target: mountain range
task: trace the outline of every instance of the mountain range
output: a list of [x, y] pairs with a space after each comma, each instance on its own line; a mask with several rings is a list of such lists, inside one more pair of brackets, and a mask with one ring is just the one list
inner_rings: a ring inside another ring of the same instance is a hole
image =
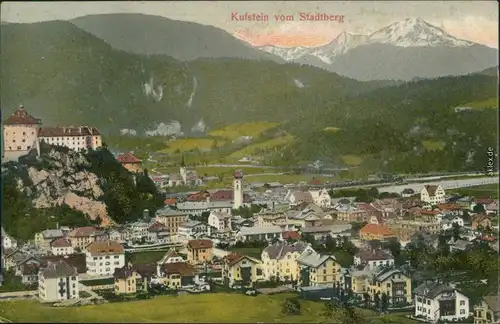
[[496, 65], [497, 59], [496, 55], [497, 50], [483, 45], [456, 38], [437, 27], [430, 24], [419, 18], [411, 18], [391, 24], [369, 35], [362, 35], [343, 32], [331, 42], [322, 46], [309, 48], [301, 47], [286, 48], [273, 46], [263, 46], [258, 49], [271, 53], [286, 60], [318, 66], [358, 80], [389, 79], [410, 80], [416, 77], [425, 78], [432, 78], [449, 75], [462, 75], [475, 72]]
[[[240, 122], [278, 121], [281, 129], [297, 138], [286, 155], [280, 155], [288, 165], [293, 158], [299, 161], [355, 154], [382, 162], [381, 168], [391, 165], [401, 170], [417, 163], [410, 171], [475, 168], [486, 166], [485, 154], [478, 154], [474, 164], [464, 162], [469, 155], [497, 145], [495, 109], [481, 109], [458, 115], [452, 108], [466, 103], [488, 101], [498, 95], [496, 62], [458, 77], [442, 77], [430, 80], [410, 73], [425, 63], [446, 75], [448, 66], [431, 64], [438, 50], [443, 56], [451, 50], [466, 57], [472, 49], [483, 45], [465, 43], [444, 36], [424, 44], [418, 34], [413, 40], [390, 37], [392, 44], [378, 42], [347, 49], [334, 60], [334, 65], [343, 57], [359, 65], [373, 65], [372, 70], [386, 66], [386, 71], [401, 69], [413, 81], [395, 81], [389, 80], [359, 81], [317, 67], [298, 64], [291, 58], [277, 62], [270, 59], [245, 57], [235, 58], [221, 52], [219, 57], [200, 57], [193, 54], [192, 60], [181, 60], [161, 52], [174, 49], [169, 47], [146, 53], [128, 51], [67, 21], [51, 21], [31, 24], [6, 23], [1, 29], [0, 82], [0, 97], [3, 117], [9, 114], [21, 103], [46, 125], [92, 125], [98, 127], [104, 135], [117, 134], [126, 129], [138, 135], [189, 135]], [[421, 141], [444, 142], [444, 152], [426, 152]], [[338, 40], [338, 44], [352, 44], [368, 40], [345, 33]], [[248, 55], [272, 55], [237, 41]], [[175, 47], [181, 47], [188, 35], [176, 38]], [[392, 60], [383, 62], [376, 56], [377, 50]], [[416, 53], [427, 54], [409, 61], [402, 60]], [[307, 55], [317, 62], [330, 65], [319, 57]], [[362, 57], [367, 46], [374, 57]], [[377, 74], [365, 70], [365, 74], [377, 80]], [[399, 154], [398, 163], [390, 160]], [[334, 133], [324, 129], [340, 129]], [[116, 37], [115, 42], [127, 40]]]

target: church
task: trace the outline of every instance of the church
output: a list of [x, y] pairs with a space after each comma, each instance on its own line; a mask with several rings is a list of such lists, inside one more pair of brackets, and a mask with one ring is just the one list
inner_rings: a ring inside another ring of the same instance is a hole
[[197, 186], [201, 186], [203, 183], [202, 179], [198, 176], [196, 170], [188, 170], [185, 164], [184, 155], [182, 157], [180, 168], [180, 173], [175, 173], [169, 174], [168, 181], [168, 187], [181, 186], [187, 186], [192, 187]]

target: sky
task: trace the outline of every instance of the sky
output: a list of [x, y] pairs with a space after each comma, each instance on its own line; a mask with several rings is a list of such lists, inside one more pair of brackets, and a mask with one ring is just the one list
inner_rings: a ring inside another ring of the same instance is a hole
[[[318, 46], [328, 43], [343, 31], [359, 34], [368, 34], [386, 26], [391, 23], [408, 18], [420, 18], [442, 29], [456, 37], [498, 48], [498, 2], [492, 1], [346, 1], [293, 1], [289, 2], [281, 1], [208, 1], [194, 2], [184, 1], [146, 2], [142, 1], [130, 2], [1, 2], [1, 21], [27, 23], [54, 20], [66, 20], [90, 14], [117, 13], [141, 13], [167, 17], [171, 19], [189, 21], [221, 28], [254, 45], [301, 46]], [[300, 21], [300, 13], [325, 14], [338, 17], [333, 21]], [[253, 14], [267, 15], [268, 21], [250, 21], [238, 19], [246, 14], [249, 16]], [[292, 20], [276, 21], [276, 15], [288, 16]]]

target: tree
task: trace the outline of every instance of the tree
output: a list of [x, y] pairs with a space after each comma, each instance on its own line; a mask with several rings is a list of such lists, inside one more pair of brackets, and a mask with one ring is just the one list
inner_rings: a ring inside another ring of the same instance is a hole
[[299, 315], [301, 311], [301, 305], [299, 299], [295, 297], [296, 298], [288, 298], [283, 301], [282, 308], [282, 313], [288, 315]]
[[370, 300], [370, 298], [369, 294], [365, 292], [364, 294], [363, 292], [363, 297], [364, 307], [367, 308], [368, 308]]
[[483, 213], [485, 212], [485, 208], [483, 204], [476, 204], [473, 208], [473, 212], [476, 213]]
[[383, 293], [381, 296], [381, 310], [382, 312], [386, 312], [388, 308], [388, 297], [386, 293]]
[[377, 250], [381, 248], [382, 246], [381, 241], [379, 240], [370, 240], [368, 243], [371, 249], [373, 250]]
[[374, 296], [374, 305], [377, 310], [380, 310], [381, 302], [381, 300], [380, 293], [377, 292]]
[[405, 262], [404, 258], [401, 257], [401, 250], [402, 250], [400, 242], [395, 238], [390, 238], [388, 241], [383, 244], [383, 247], [389, 250], [394, 257], [395, 258], [395, 262], [397, 265], [401, 265]]
[[339, 305], [341, 307], [331, 304], [333, 303], [325, 303], [324, 310], [321, 315], [322, 315], [322, 323], [338, 324], [342, 324], [346, 323], [353, 324], [365, 324], [366, 320], [352, 307], [346, 304]]

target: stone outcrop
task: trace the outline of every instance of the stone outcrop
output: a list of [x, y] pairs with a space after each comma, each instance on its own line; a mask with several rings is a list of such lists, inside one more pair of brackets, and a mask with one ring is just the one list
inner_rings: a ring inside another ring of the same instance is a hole
[[89, 162], [82, 153], [74, 152], [63, 153], [56, 150], [52, 150], [45, 155], [39, 158], [35, 166], [27, 166], [27, 173], [29, 181], [18, 178], [17, 183], [18, 188], [24, 192], [32, 199], [33, 205], [37, 208], [46, 208], [54, 206], [58, 204], [66, 204], [73, 208], [82, 212], [93, 220], [99, 219], [105, 224], [110, 222], [106, 209], [106, 205], [99, 199], [103, 194], [100, 184], [100, 178], [95, 174], [88, 171]]

